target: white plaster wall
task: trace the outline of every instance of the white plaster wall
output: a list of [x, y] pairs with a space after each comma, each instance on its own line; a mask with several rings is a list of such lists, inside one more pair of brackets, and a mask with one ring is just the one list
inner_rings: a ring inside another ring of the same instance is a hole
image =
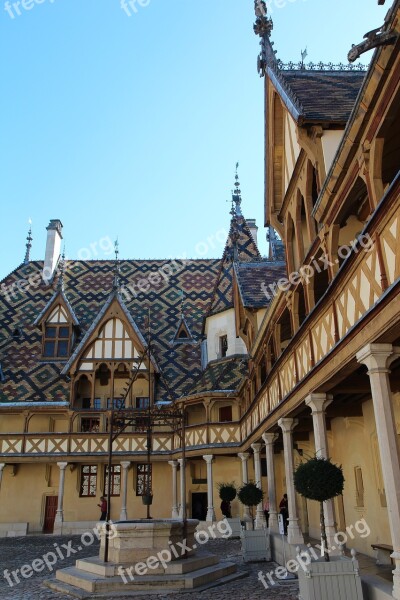
[[208, 352], [208, 361], [216, 360], [219, 356], [219, 338], [224, 335], [228, 335], [228, 345], [227, 356], [231, 356], [237, 354], [247, 354], [245, 344], [241, 338], [236, 338], [235, 321], [234, 309], [233, 308], [218, 314], [208, 317], [206, 323], [207, 348]]
[[328, 172], [331, 166], [338, 148], [343, 136], [343, 130], [324, 130], [322, 138], [322, 143], [325, 165], [326, 172]]

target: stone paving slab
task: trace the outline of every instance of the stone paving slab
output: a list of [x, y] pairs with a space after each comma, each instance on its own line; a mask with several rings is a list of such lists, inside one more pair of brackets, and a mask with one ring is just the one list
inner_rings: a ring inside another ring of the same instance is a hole
[[[54, 576], [55, 570], [75, 565], [75, 560], [93, 556], [99, 552], [99, 544], [94, 535], [86, 534], [85, 539], [80, 536], [48, 536], [40, 535], [21, 538], [0, 538], [0, 600], [71, 600], [71, 596], [56, 592], [43, 586], [43, 582]], [[113, 600], [132, 598], [136, 600], [206, 600], [264, 600], [268, 598], [276, 600], [297, 600], [298, 592], [297, 582], [284, 582], [265, 589], [257, 577], [259, 571], [266, 573], [274, 570], [276, 564], [267, 562], [243, 563], [240, 551], [240, 541], [234, 540], [215, 539], [208, 542], [204, 547], [207, 551], [217, 554], [221, 561], [236, 562], [239, 570], [248, 573], [245, 578], [241, 579], [202, 591], [186, 592], [140, 593], [120, 594], [113, 596]], [[14, 586], [9, 585], [5, 576], [6, 568], [9, 573], [9, 580]], [[44, 563], [45, 559], [54, 571], [50, 571]], [[39, 572], [33, 571], [32, 566], [36, 568]], [[23, 573], [26, 577], [21, 576], [21, 568]], [[56, 560], [54, 565], [49, 564]]]

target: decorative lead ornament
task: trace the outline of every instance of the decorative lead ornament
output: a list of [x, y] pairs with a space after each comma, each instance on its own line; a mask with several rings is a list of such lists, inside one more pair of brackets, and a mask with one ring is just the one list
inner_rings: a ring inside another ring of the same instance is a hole
[[267, 17], [267, 8], [265, 0], [255, 0], [255, 7], [256, 21], [253, 28], [256, 35], [258, 35], [262, 37], [266, 36], [270, 37], [273, 28], [273, 24], [272, 19]]

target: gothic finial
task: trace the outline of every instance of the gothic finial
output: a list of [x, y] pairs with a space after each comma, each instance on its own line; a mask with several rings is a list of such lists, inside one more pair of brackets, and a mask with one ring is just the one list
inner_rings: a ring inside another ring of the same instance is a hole
[[242, 203], [240, 184], [239, 180], [238, 171], [239, 164], [237, 161], [236, 165], [235, 182], [234, 186], [235, 188], [232, 192], [232, 208], [234, 208], [233, 204], [234, 206], [235, 204], [235, 216], [240, 217], [242, 217], [241, 206], [241, 201]]
[[273, 24], [272, 19], [267, 17], [267, 6], [265, 0], [255, 0], [255, 9], [256, 21], [253, 28], [256, 35], [262, 37], [266, 36], [270, 37], [273, 28]]
[[28, 235], [26, 239], [27, 241], [26, 246], [26, 250], [24, 260], [24, 264], [27, 264], [30, 260], [30, 253], [32, 245], [32, 239], [33, 241], [32, 234], [32, 221], [29, 217], [28, 224], [29, 222], [29, 228]]
[[65, 244], [63, 250], [59, 266], [59, 277], [57, 286], [59, 290], [64, 291], [64, 283], [65, 263]]
[[118, 238], [117, 238], [114, 243], [115, 261], [114, 268], [114, 272], [113, 289], [115, 290], [119, 290], [120, 285], [119, 276], [120, 275], [119, 270], [119, 245]]

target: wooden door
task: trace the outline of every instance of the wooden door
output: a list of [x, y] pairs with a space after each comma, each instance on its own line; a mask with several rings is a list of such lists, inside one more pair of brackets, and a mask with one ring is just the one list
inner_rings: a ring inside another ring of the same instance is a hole
[[58, 503], [58, 496], [47, 496], [46, 498], [44, 523], [43, 530], [44, 533], [53, 533], [54, 529], [54, 524]]

